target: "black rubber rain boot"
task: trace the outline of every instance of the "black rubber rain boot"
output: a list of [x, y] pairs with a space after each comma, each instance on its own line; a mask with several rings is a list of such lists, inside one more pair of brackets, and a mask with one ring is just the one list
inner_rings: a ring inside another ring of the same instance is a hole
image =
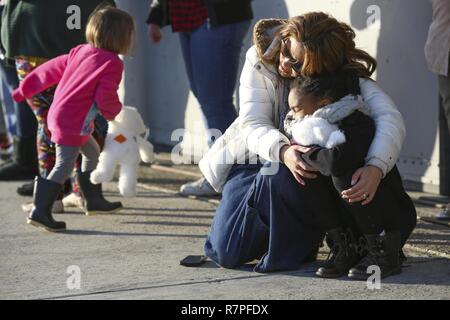
[[364, 236], [367, 242], [367, 247], [368, 253], [358, 264], [349, 271], [348, 277], [357, 280], [367, 280], [372, 273], [367, 273], [368, 267], [374, 265], [379, 266], [381, 273], [381, 278], [383, 278], [401, 273], [400, 250], [400, 233], [396, 232], [397, 233], [387, 233], [384, 235], [366, 235]]
[[14, 151], [13, 158], [0, 166], [0, 181], [27, 180], [33, 179], [34, 177], [38, 175], [38, 164], [36, 144], [36, 138], [29, 138], [25, 139], [21, 138], [22, 139], [14, 139]]
[[345, 232], [342, 228], [327, 231], [327, 242], [332, 244], [330, 252], [324, 265], [317, 270], [316, 276], [323, 278], [338, 278], [348, 274], [350, 268], [354, 266], [358, 262], [358, 257], [355, 251], [349, 232]]
[[123, 208], [122, 203], [120, 202], [109, 202], [103, 197], [102, 186], [101, 184], [92, 184], [90, 180], [90, 176], [91, 172], [78, 172], [77, 175], [79, 186], [85, 200], [85, 211], [86, 215], [107, 214], [116, 212]]
[[61, 189], [61, 185], [52, 181], [37, 177], [36, 176], [33, 203], [33, 208], [27, 220], [27, 223], [34, 226], [44, 228], [49, 231], [54, 232], [64, 231], [66, 228], [65, 222], [59, 222], [54, 220], [51, 212], [53, 204], [57, 197]]

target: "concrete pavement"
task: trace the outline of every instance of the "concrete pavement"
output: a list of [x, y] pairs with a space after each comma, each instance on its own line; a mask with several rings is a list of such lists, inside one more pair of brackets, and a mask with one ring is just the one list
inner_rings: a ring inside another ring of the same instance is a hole
[[[21, 183], [17, 182], [0, 182], [0, 210], [3, 222], [0, 226], [0, 299], [7, 299], [450, 299], [450, 228], [420, 221], [406, 249], [409, 260], [401, 275], [388, 278], [381, 282], [381, 289], [369, 290], [365, 282], [355, 282], [344, 279], [326, 280], [314, 278], [314, 273], [318, 263], [309, 264], [297, 271], [271, 274], [258, 274], [251, 271], [251, 265], [235, 271], [222, 269], [209, 262], [199, 268], [187, 268], [179, 265], [180, 259], [190, 254], [202, 254], [203, 243], [217, 204], [217, 200], [196, 199], [180, 197], [175, 191], [181, 183], [195, 178], [195, 172], [184, 176], [180, 173], [145, 167], [140, 169], [142, 180], [137, 198], [119, 199], [113, 182], [106, 185], [107, 196], [113, 200], [122, 200], [126, 208], [118, 214], [88, 217], [83, 215], [79, 209], [54, 216], [67, 222], [68, 232], [57, 234], [44, 232], [25, 224], [26, 213], [20, 211], [20, 203], [30, 199], [17, 196], [15, 190]], [[437, 209], [424, 206], [419, 211], [423, 214], [434, 215]], [[324, 260], [327, 252], [324, 248], [319, 258]]]

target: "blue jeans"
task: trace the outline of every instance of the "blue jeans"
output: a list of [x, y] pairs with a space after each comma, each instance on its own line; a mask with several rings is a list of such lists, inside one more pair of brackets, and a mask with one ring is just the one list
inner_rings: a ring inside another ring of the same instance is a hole
[[16, 117], [14, 109], [13, 102], [10, 91], [6, 83], [0, 73], [0, 95], [1, 101], [2, 115], [4, 118], [5, 128], [7, 133], [12, 136], [16, 136]]
[[266, 272], [298, 269], [312, 253], [317, 252], [319, 242], [323, 239], [323, 234], [311, 210], [305, 205], [302, 188], [294, 178], [289, 170], [284, 164], [280, 164], [278, 173], [274, 175], [261, 175], [261, 165], [235, 165], [229, 175], [223, 191], [222, 199], [214, 217], [204, 248], [206, 255], [222, 267], [229, 268], [236, 268], [255, 259], [260, 259], [254, 270], [258, 272]]
[[197, 99], [200, 105], [207, 122], [208, 129], [218, 129], [223, 133], [234, 120], [238, 116], [233, 103], [233, 95], [238, 72], [240, 54], [244, 38], [250, 26], [251, 21], [245, 21], [216, 27], [208, 28], [207, 22], [193, 32], [184, 32], [180, 33], [180, 42], [186, 69], [190, 84], [191, 90]]
[[[18, 138], [28, 139], [35, 138], [37, 130], [37, 125], [35, 116], [33, 112], [26, 102], [17, 103], [12, 100], [13, 109], [16, 116], [16, 124], [15, 133]], [[8, 90], [7, 94], [10, 95], [14, 89], [18, 87], [19, 81], [16, 69], [11, 67], [7, 67], [1, 64], [0, 65], [0, 69], [2, 81], [5, 83]]]

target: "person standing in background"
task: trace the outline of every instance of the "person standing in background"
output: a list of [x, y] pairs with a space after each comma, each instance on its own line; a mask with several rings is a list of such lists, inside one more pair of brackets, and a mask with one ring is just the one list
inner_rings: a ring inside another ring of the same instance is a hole
[[[438, 76], [438, 80], [440, 100], [440, 106], [446, 118], [448, 128], [450, 133], [450, 0], [431, 0], [433, 14], [431, 23], [425, 48], [425, 55], [429, 70]], [[440, 219], [450, 220], [450, 202], [444, 210], [438, 214], [437, 218]]]
[[[18, 103], [12, 101], [11, 94], [12, 90], [18, 86], [19, 80], [16, 71], [14, 59], [6, 56], [5, 49], [1, 45], [0, 64], [0, 75], [2, 82], [5, 86], [7, 90], [2, 90], [3, 103], [10, 102], [15, 115], [16, 121], [15, 131], [11, 132], [13, 140], [13, 153], [12, 158], [0, 165], [0, 181], [11, 180], [25, 180], [34, 178], [38, 173], [38, 165], [36, 149], [36, 136], [37, 126], [34, 114], [28, 106], [26, 102]], [[5, 0], [0, 1], [1, 19], [0, 23], [3, 24], [3, 10], [8, 1]], [[10, 125], [7, 121], [7, 127]]]
[[[218, 129], [223, 133], [236, 118], [237, 114], [233, 101], [233, 97], [238, 71], [240, 54], [244, 39], [250, 26], [253, 15], [251, 4], [251, 0], [152, 0], [149, 16], [146, 22], [149, 26], [149, 37], [154, 43], [158, 43], [162, 38], [161, 28], [170, 24], [173, 32], [178, 32], [184, 61], [191, 90], [198, 101], [205, 116], [208, 129]], [[205, 179], [201, 179], [181, 186], [180, 192], [185, 195], [197, 195], [207, 196], [217, 194]]]

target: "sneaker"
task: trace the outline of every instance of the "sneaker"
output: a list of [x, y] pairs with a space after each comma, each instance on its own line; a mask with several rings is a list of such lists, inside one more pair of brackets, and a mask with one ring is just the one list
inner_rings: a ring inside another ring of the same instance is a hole
[[66, 207], [76, 207], [82, 209], [84, 209], [84, 200], [81, 196], [73, 192], [63, 198], [62, 202], [65, 208]]
[[220, 194], [216, 192], [205, 178], [202, 178], [198, 180], [193, 182], [187, 183], [181, 186], [180, 191], [181, 194], [187, 196], [215, 196]]
[[450, 202], [444, 209], [437, 214], [436, 218], [439, 220], [450, 220]]
[[[58, 200], [54, 202], [52, 209], [52, 213], [64, 213], [64, 206], [62, 200]], [[33, 208], [33, 202], [29, 202], [22, 204], [22, 206], [21, 207], [24, 212], [29, 213]]]

